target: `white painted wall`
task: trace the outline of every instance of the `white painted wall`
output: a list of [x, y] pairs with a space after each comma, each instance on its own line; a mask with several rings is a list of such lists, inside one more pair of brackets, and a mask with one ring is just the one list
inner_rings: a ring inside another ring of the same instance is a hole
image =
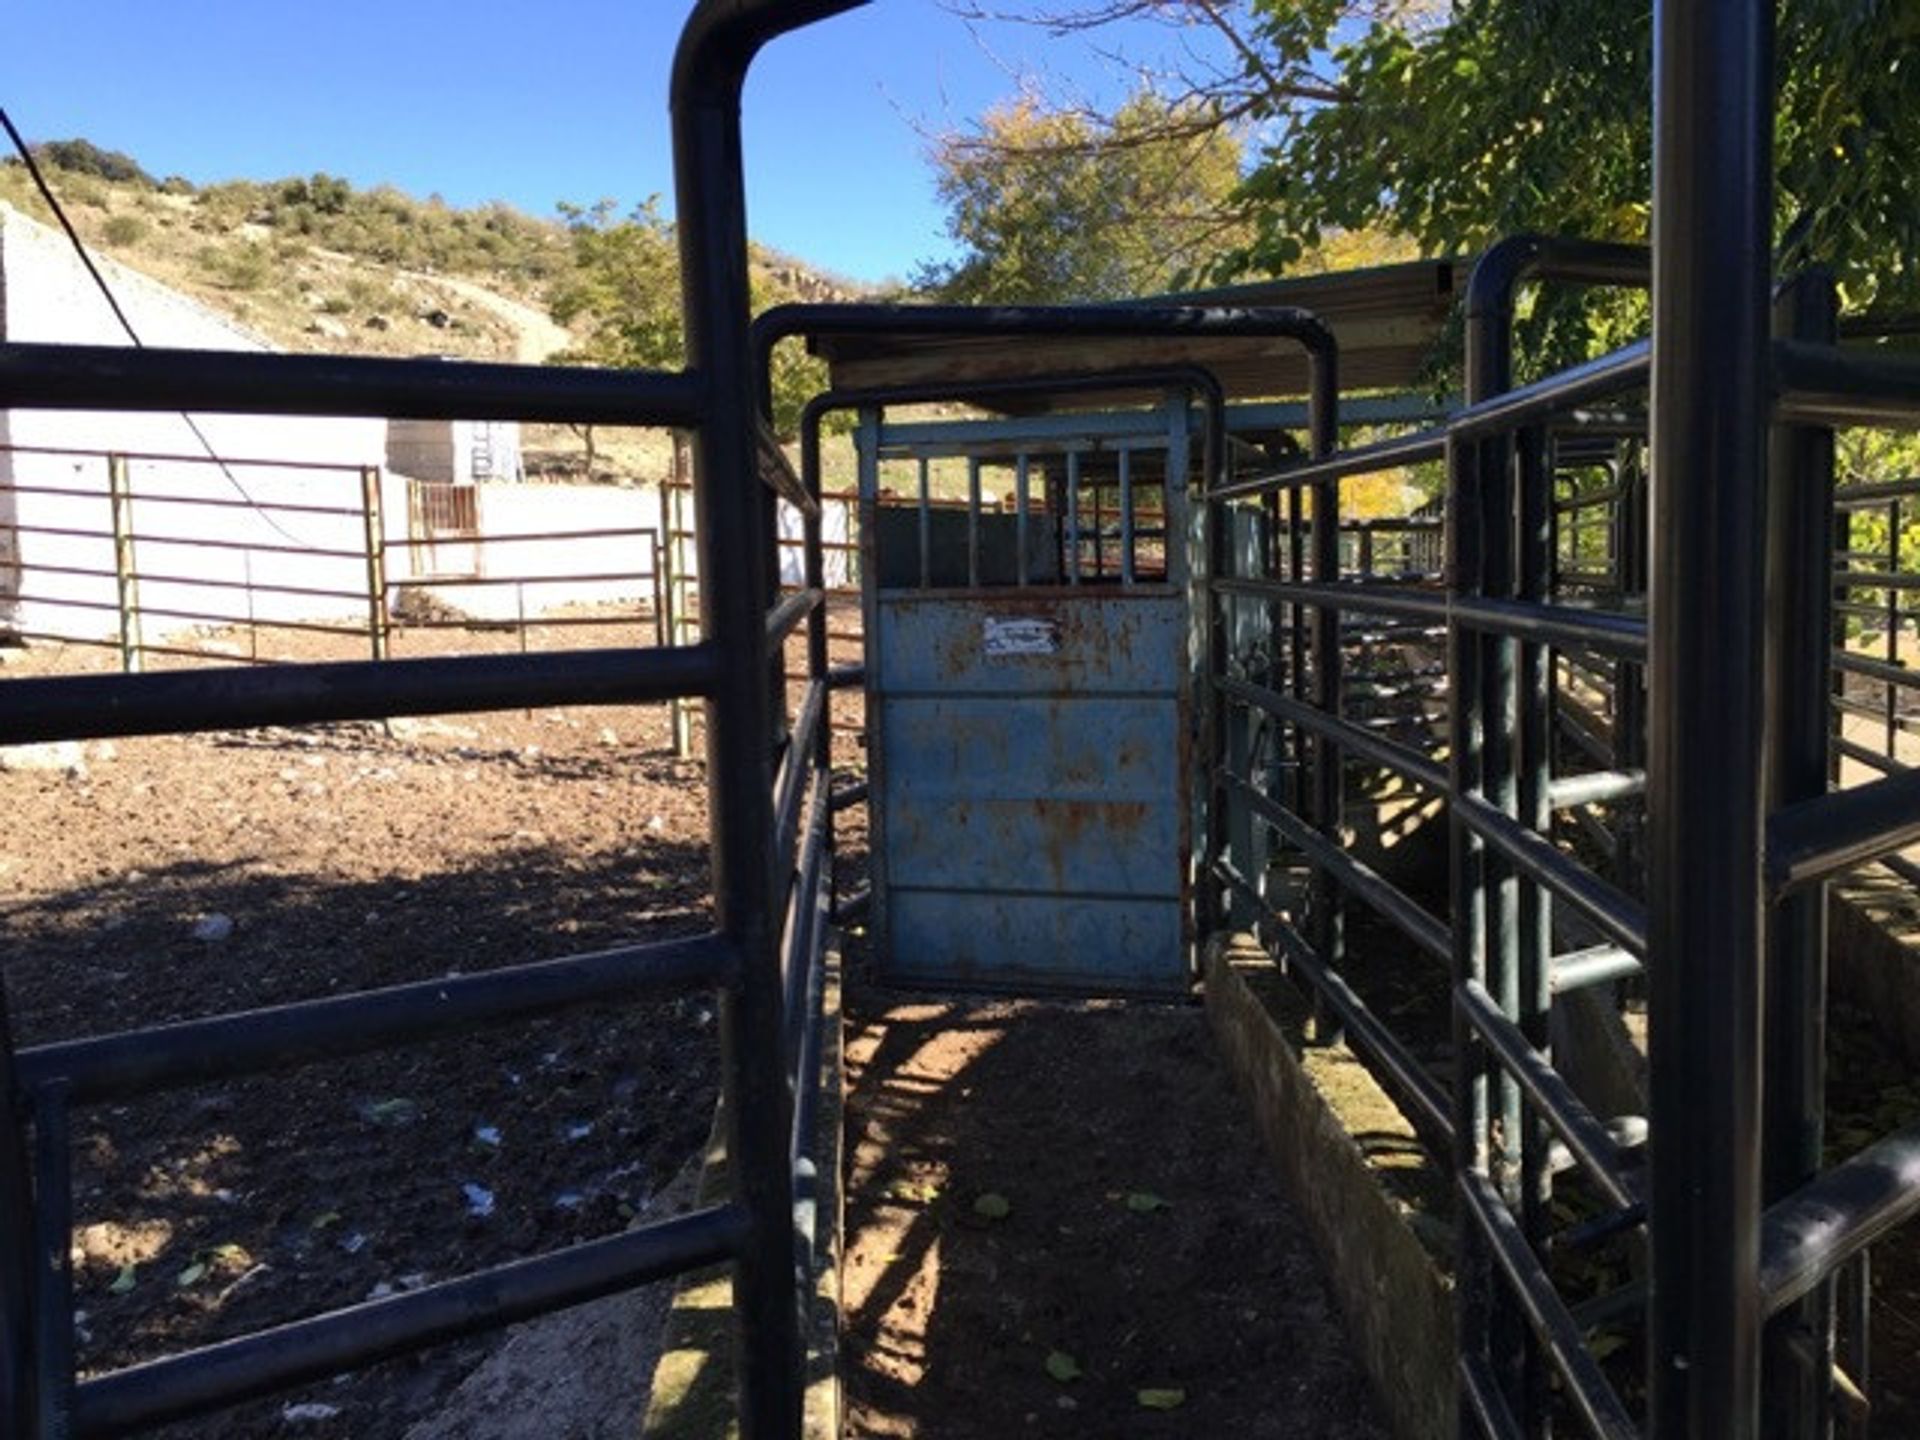
[[[79, 639], [111, 638], [119, 626], [106, 452], [128, 454], [144, 640], [157, 645], [192, 629], [258, 620], [360, 625], [368, 614], [361, 470], [386, 464], [391, 440], [384, 419], [199, 415], [14, 410], [0, 412], [0, 624], [32, 634]], [[666, 541], [659, 489], [495, 482], [478, 486], [482, 544], [409, 545], [407, 480], [384, 470], [380, 478], [389, 597], [416, 581], [437, 600], [475, 618], [502, 620], [577, 605], [650, 605], [657, 553], [643, 529]], [[62, 234], [0, 205], [0, 341], [122, 345], [127, 338]], [[103, 257], [97, 263], [143, 341], [155, 346], [268, 352], [267, 342], [201, 304]], [[851, 506], [829, 501], [824, 526], [829, 541], [850, 534]], [[828, 552], [827, 583], [844, 586], [851, 572], [846, 555]], [[797, 585], [803, 572], [797, 547], [782, 550], [782, 579]], [[781, 535], [799, 538], [800, 516], [782, 504]], [[458, 427], [444, 427], [449, 446], [462, 438]]]
[[[248, 570], [287, 585], [364, 595], [363, 524], [356, 516], [297, 515], [280, 508], [290, 504], [359, 506], [359, 468], [384, 461], [385, 423], [379, 419], [212, 415], [124, 412], [11, 411], [0, 415], [0, 508], [0, 551], [0, 620], [24, 630], [89, 639], [116, 629], [113, 580], [65, 572], [113, 570], [104, 451], [187, 458], [137, 462], [133, 471], [138, 529], [177, 540], [142, 545], [139, 568], [203, 581], [243, 582]], [[125, 345], [126, 336], [63, 235], [0, 205], [0, 339], [12, 342]], [[266, 342], [206, 307], [108, 259], [96, 261], [140, 338], [148, 345], [265, 352]], [[248, 593], [205, 584], [143, 585], [145, 605], [245, 619]], [[253, 597], [256, 616], [279, 618], [348, 613], [350, 602], [259, 592]], [[389, 481], [389, 525], [405, 526], [404, 487]], [[209, 450], [223, 457], [266, 462], [218, 467], [203, 462]], [[287, 460], [341, 468], [323, 471], [289, 469]], [[215, 548], [211, 540], [257, 548], [255, 554]], [[78, 496], [39, 494], [40, 487], [84, 491]], [[48, 529], [86, 529], [88, 536], [46, 534]], [[42, 453], [51, 449], [95, 452], [87, 457]], [[182, 503], [195, 497], [222, 501], [218, 506]], [[156, 616], [148, 636], [168, 627]]]
[[[479, 578], [471, 583], [437, 577], [426, 587], [434, 598], [467, 614], [495, 620], [536, 615], [569, 605], [651, 603], [655, 549], [647, 536], [635, 532], [652, 528], [664, 546], [659, 490], [604, 486], [520, 483], [479, 486], [481, 542], [471, 548]], [[440, 547], [443, 571], [452, 547]]]

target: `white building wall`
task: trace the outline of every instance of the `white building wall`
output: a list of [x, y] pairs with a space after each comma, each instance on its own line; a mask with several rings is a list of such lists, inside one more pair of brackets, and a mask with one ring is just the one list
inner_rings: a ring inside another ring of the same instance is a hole
[[[138, 568], [203, 581], [243, 582], [248, 571], [286, 585], [364, 596], [363, 524], [356, 516], [295, 515], [275, 508], [291, 504], [359, 507], [359, 468], [384, 463], [384, 420], [196, 414], [192, 423], [177, 413], [13, 410], [0, 416], [0, 584], [0, 620], [29, 632], [93, 639], [117, 630], [105, 451], [159, 458], [130, 462], [138, 530], [177, 538], [140, 545]], [[62, 234], [0, 205], [0, 339], [12, 342], [125, 345], [125, 333]], [[267, 343], [209, 309], [123, 266], [97, 256], [96, 262], [142, 341], [151, 346], [267, 352]], [[248, 593], [207, 584], [149, 584], [142, 586], [143, 605], [245, 619]], [[264, 619], [352, 613], [352, 602], [258, 592], [252, 610]], [[406, 527], [404, 488], [389, 484], [401, 537]], [[204, 462], [209, 450], [230, 461], [226, 470]], [[157, 615], [146, 631], [150, 639], [169, 625]], [[190, 498], [218, 499], [220, 505], [189, 505]], [[337, 468], [297, 470], [287, 461]], [[388, 501], [388, 531], [396, 522], [392, 498]], [[43, 493], [49, 489], [82, 491], [81, 496]], [[85, 529], [89, 536], [46, 533]]]

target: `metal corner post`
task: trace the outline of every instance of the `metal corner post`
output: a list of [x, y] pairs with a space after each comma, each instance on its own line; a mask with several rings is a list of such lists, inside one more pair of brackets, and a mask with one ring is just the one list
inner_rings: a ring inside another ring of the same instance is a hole
[[801, 1411], [801, 1364], [792, 1237], [793, 1188], [788, 1156], [792, 1102], [785, 1073], [773, 850], [769, 669], [763, 658], [770, 566], [760, 551], [770, 533], [769, 500], [756, 466], [758, 400], [748, 334], [750, 301], [740, 116], [741, 89], [754, 53], [775, 35], [853, 7], [859, 0], [703, 0], [687, 23], [673, 64], [672, 101], [676, 210], [689, 369], [699, 380], [704, 401], [693, 449], [702, 623], [707, 641], [732, 660], [719, 673], [706, 710], [716, 922], [737, 955], [741, 978], [722, 995], [722, 1039], [729, 1175], [735, 1200], [750, 1224], [734, 1270], [735, 1354], [742, 1434], [752, 1440], [796, 1435]]
[[1648, 803], [1652, 1283], [1648, 1415], [1651, 1436], [1747, 1440], [1758, 1432], [1761, 1306], [1758, 1273], [1761, 1192], [1762, 862], [1764, 539], [1769, 370], [1773, 5], [1766, 0], [1662, 0], [1655, 6], [1654, 237]]
[[[1831, 428], [1779, 425], [1771, 436], [1769, 461], [1767, 714], [1774, 733], [1768, 756], [1765, 799], [1769, 811], [1822, 795], [1828, 789], [1832, 620], [1829, 538], [1833, 530], [1834, 438]], [[1767, 940], [1763, 1199], [1778, 1201], [1820, 1172], [1825, 1092], [1827, 948], [1827, 890], [1819, 883], [1778, 902], [1769, 917]], [[1767, 1324], [1765, 1358], [1765, 1419], [1770, 1432], [1786, 1438], [1826, 1434], [1834, 1359], [1835, 1286], [1831, 1280]], [[1837, 335], [1837, 298], [1831, 273], [1812, 269], [1784, 285], [1774, 307], [1774, 329], [1781, 338], [1832, 343]]]

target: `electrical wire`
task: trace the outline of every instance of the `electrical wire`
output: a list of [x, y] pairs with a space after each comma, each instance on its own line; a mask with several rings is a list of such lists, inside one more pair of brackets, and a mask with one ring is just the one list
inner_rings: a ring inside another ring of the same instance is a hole
[[[0, 105], [0, 123], [22, 161], [41, 198], [45, 202], [133, 348], [142, 350], [146, 347], [44, 175], [32, 151], [4, 107]], [[313, 543], [288, 531], [241, 483], [225, 459], [220, 456], [195, 418], [184, 410], [177, 413], [230, 486], [269, 528], [291, 543], [304, 549], [318, 548]]]

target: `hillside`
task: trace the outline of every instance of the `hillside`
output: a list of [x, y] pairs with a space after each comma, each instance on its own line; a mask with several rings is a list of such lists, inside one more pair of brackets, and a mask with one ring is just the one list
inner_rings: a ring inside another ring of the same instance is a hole
[[[501, 203], [462, 209], [385, 186], [361, 190], [328, 176], [196, 185], [177, 176], [157, 181], [131, 158], [78, 140], [35, 146], [39, 160], [69, 219], [88, 246], [224, 312], [283, 349], [300, 352], [451, 356], [543, 363], [581, 339], [550, 317], [550, 301], [575, 276], [575, 235], [561, 220], [534, 218]], [[755, 246], [756, 277], [782, 298], [844, 298], [856, 288], [789, 256]], [[666, 468], [663, 436], [597, 434], [598, 477], [652, 481]], [[585, 464], [582, 439], [561, 427], [539, 426], [525, 435], [530, 470], [578, 476]], [[0, 161], [0, 201], [46, 222], [53, 219], [18, 159]]]

